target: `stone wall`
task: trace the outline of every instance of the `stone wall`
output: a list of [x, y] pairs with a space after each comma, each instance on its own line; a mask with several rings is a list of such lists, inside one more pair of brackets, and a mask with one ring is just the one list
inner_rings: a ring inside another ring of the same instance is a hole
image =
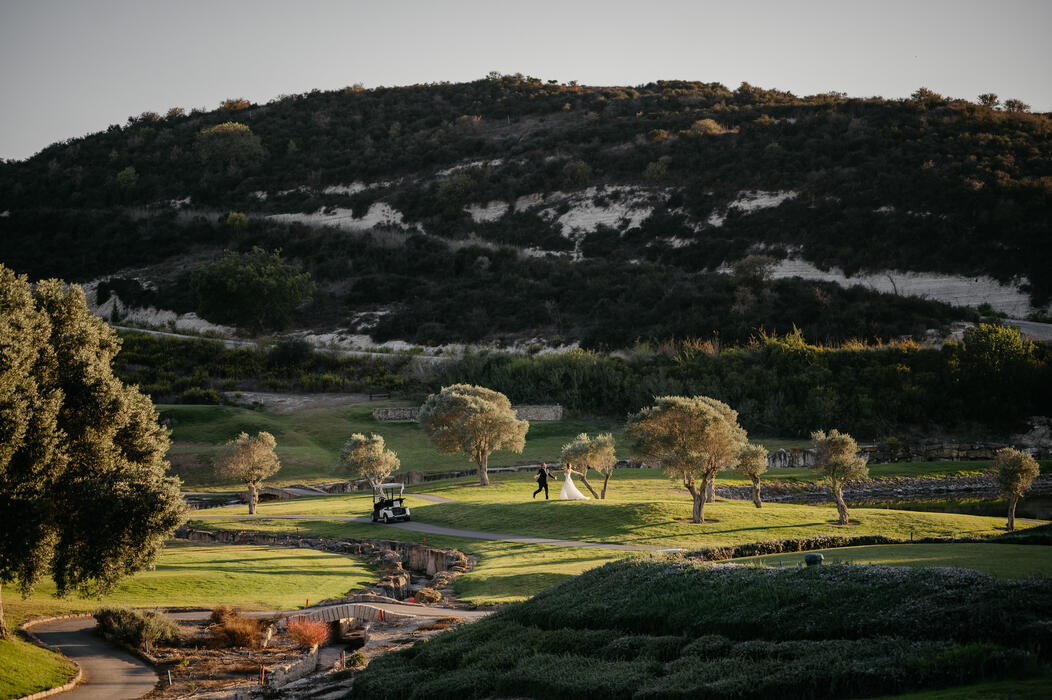
[[[565, 410], [561, 405], [519, 405], [512, 407], [519, 419], [540, 422], [548, 422], [564, 420]], [[401, 407], [399, 408], [378, 408], [373, 410], [372, 415], [375, 420], [382, 421], [417, 421], [420, 407]]]
[[[937, 461], [975, 461], [992, 460], [997, 450], [1014, 445], [1003, 443], [974, 442], [918, 443], [908, 444], [893, 442], [870, 445], [860, 445], [860, 454], [871, 464]], [[812, 467], [815, 463], [816, 451], [812, 448], [795, 448], [774, 451], [768, 454], [768, 469]], [[1018, 448], [1029, 453], [1036, 459], [1045, 459], [1052, 458], [1052, 449], [1045, 446], [1035, 446], [1019, 445]]]

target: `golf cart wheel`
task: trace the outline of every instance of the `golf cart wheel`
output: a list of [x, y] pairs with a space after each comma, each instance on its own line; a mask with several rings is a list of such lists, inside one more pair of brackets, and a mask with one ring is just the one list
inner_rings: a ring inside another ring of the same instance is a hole
[[408, 522], [412, 519], [411, 518], [410, 516], [406, 516], [405, 519], [406, 522]]
[[382, 518], [382, 522], [385, 524], [389, 524], [390, 520], [388, 516], [385, 513]]

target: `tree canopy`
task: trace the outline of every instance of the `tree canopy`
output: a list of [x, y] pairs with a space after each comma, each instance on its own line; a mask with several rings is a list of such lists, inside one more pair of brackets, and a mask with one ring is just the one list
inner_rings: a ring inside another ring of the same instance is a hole
[[811, 438], [817, 453], [814, 469], [824, 476], [836, 501], [839, 519], [837, 524], [844, 525], [849, 524], [848, 510], [842, 494], [843, 482], [864, 478], [869, 474], [866, 460], [859, 456], [857, 443], [851, 435], [834, 429], [827, 433], [821, 430], [812, 433]]
[[768, 470], [768, 450], [761, 445], [749, 443], [743, 447], [739, 455], [737, 470], [749, 478], [753, 485], [753, 500], [756, 507], [761, 509], [762, 505], [760, 494], [760, 476]]
[[279, 330], [288, 324], [296, 307], [312, 298], [314, 287], [309, 274], [283, 261], [279, 251], [268, 251], [255, 246], [251, 252], [243, 254], [229, 252], [221, 259], [211, 264], [197, 268], [192, 273], [191, 284], [198, 299], [201, 315], [214, 322], [241, 325], [254, 331]]
[[669, 477], [681, 482], [693, 498], [692, 522], [704, 523], [704, 504], [708, 488], [719, 471], [733, 467], [747, 439], [746, 431], [738, 424], [738, 414], [725, 403], [706, 396], [685, 397], [679, 396], [664, 396], [656, 399], [654, 405], [643, 409], [629, 418], [625, 431], [626, 438], [630, 440], [633, 453], [639, 458], [656, 460]]
[[1014, 530], [1015, 512], [1018, 501], [1030, 488], [1034, 480], [1040, 474], [1040, 468], [1037, 462], [1031, 455], [1013, 448], [1002, 448], [996, 452], [992, 465], [999, 487], [1003, 493], [1009, 497], [1009, 505], [1007, 530]]
[[276, 440], [272, 434], [262, 430], [254, 438], [243, 432], [222, 447], [216, 458], [215, 464], [218, 474], [224, 478], [237, 480], [249, 486], [249, 512], [254, 515], [258, 501], [258, 488], [262, 482], [279, 471], [281, 466], [280, 461], [275, 452]]
[[88, 311], [82, 289], [52, 279], [34, 285], [0, 265], [0, 585], [13, 583], [27, 595], [43, 575], [51, 575], [61, 596], [69, 592], [102, 593], [112, 588], [121, 578], [153, 563], [171, 532], [186, 518], [178, 480], [166, 475], [168, 438], [148, 397], [118, 381], [110, 366], [121, 345], [115, 333]]
[[[561, 462], [567, 470], [579, 475], [582, 481], [595, 498], [605, 499], [605, 495], [610, 477], [617, 460], [615, 453], [614, 440], [612, 434], [608, 433], [596, 435], [593, 439], [586, 433], [580, 433], [574, 440], [563, 446], [561, 453]], [[604, 478], [601, 494], [597, 494], [595, 490], [588, 481], [587, 477], [589, 469], [593, 469], [601, 473]]]
[[479, 386], [464, 384], [455, 384], [442, 388], [440, 392], [430, 395], [421, 408], [418, 421], [442, 454], [464, 453], [476, 463], [481, 485], [488, 485], [488, 457], [493, 451], [503, 449], [520, 452], [524, 449], [529, 422], [517, 418], [509, 400], [504, 394]]
[[369, 481], [374, 490], [399, 468], [401, 462], [393, 451], [386, 448], [384, 438], [380, 435], [355, 433], [343, 446], [339, 459], [339, 464], [342, 470]]

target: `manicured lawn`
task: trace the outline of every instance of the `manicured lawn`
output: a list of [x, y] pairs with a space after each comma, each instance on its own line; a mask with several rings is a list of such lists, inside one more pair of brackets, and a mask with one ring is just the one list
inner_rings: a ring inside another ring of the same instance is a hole
[[375, 572], [363, 561], [340, 555], [313, 550], [247, 545], [215, 545], [172, 541], [167, 546], [154, 569], [136, 574], [124, 580], [115, 591], [101, 599], [72, 597], [65, 599], [54, 599], [55, 584], [49, 579], [42, 580], [30, 597], [24, 600], [5, 587], [4, 608], [9, 626], [14, 626], [33, 616], [85, 611], [89, 612], [103, 605], [143, 607], [212, 607], [219, 604], [236, 605], [246, 609], [292, 608], [302, 606], [308, 597], [315, 601], [343, 595], [349, 591], [367, 586], [375, 581]]
[[61, 685], [69, 681], [76, 672], [75, 668], [60, 655], [26, 642], [0, 640], [0, 699], [17, 698]]
[[[533, 480], [529, 474], [501, 474], [499, 483], [484, 489], [462, 481], [415, 487], [428, 493], [454, 499], [454, 503], [432, 503], [410, 497], [407, 502], [416, 521], [457, 528], [595, 542], [695, 549], [709, 546], [833, 534], [850, 536], [878, 534], [901, 538], [937, 536], [989, 536], [1003, 532], [1004, 518], [940, 513], [909, 512], [878, 508], [851, 508], [851, 516], [859, 525], [835, 526], [835, 508], [825, 505], [766, 504], [758, 510], [750, 502], [722, 500], [706, 505], [706, 524], [690, 524], [691, 500], [656, 470], [625, 470], [629, 475], [616, 474], [606, 500], [568, 501], [531, 499]], [[369, 496], [356, 494], [260, 504], [260, 515], [366, 515], [369, 511]], [[208, 515], [247, 513], [245, 505], [208, 510]], [[557, 493], [561, 482], [552, 490]]]
[[[228, 486], [216, 478], [209, 464], [217, 447], [243, 431], [251, 433], [265, 430], [275, 435], [283, 468], [269, 483], [280, 484], [338, 480], [343, 477], [336, 472], [337, 458], [344, 442], [355, 432], [380, 434], [401, 459], [400, 474], [410, 471], [437, 472], [473, 469], [473, 461], [462, 455], [450, 456], [438, 454], [416, 422], [378, 422], [370, 414], [375, 407], [410, 404], [403, 402], [370, 402], [336, 408], [306, 410], [293, 414], [275, 414], [227, 406], [162, 405], [158, 407], [165, 417], [175, 421], [172, 430], [173, 447], [170, 453], [176, 473], [183, 479], [185, 488]], [[490, 466], [507, 466], [556, 459], [562, 447], [579, 433], [614, 431], [619, 439], [620, 424], [614, 421], [574, 419], [551, 423], [532, 422], [524, 452], [520, 454], [504, 451], [494, 452], [490, 458]]]
[[[1025, 578], [1032, 575], [1052, 576], [1052, 547], [1030, 545], [954, 543], [945, 544], [878, 545], [815, 550], [824, 554], [824, 564], [842, 563], [921, 567], [960, 567], [972, 569], [1001, 578]], [[772, 566], [796, 566], [804, 561], [804, 552], [751, 557], [736, 559], [733, 563]]]

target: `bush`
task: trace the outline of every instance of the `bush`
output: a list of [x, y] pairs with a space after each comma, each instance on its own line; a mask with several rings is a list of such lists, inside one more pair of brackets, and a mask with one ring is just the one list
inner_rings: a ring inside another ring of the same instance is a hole
[[220, 624], [232, 617], [240, 615], [240, 610], [228, 605], [220, 605], [213, 608], [209, 619], [212, 624]]
[[164, 614], [156, 611], [141, 611], [124, 608], [101, 608], [94, 613], [98, 628], [103, 637], [111, 641], [137, 648], [141, 646], [147, 641], [152, 645], [159, 644], [175, 645], [178, 641], [178, 625]]
[[217, 405], [222, 403], [222, 397], [213, 389], [206, 389], [194, 387], [183, 392], [181, 402], [185, 404], [198, 404]]
[[302, 618], [290, 618], [287, 624], [288, 633], [300, 647], [308, 649], [316, 645], [321, 646], [329, 640], [329, 627], [327, 623], [321, 621]]
[[215, 648], [229, 648], [233, 647], [256, 648], [260, 646], [262, 634], [262, 625], [260, 620], [246, 617], [236, 610], [225, 606], [220, 606], [213, 611], [212, 618], [216, 623], [211, 628], [211, 645]]
[[362, 668], [366, 666], [367, 660], [363, 652], [359, 651], [355, 651], [347, 657], [346, 662], [347, 666], [354, 668]]

